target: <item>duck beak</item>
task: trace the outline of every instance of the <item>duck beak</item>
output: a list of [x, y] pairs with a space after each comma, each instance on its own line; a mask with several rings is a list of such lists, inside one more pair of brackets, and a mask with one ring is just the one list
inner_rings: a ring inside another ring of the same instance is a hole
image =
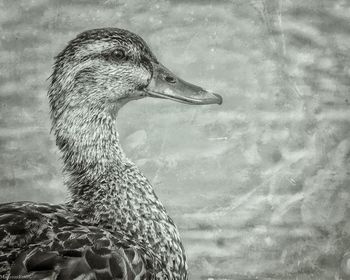
[[175, 75], [169, 70], [164, 66], [160, 64], [152, 62], [153, 70], [153, 76], [148, 86], [144, 90], [148, 96], [158, 98], [168, 99], [186, 104], [195, 105], [222, 104], [222, 98], [220, 95], [207, 91], [200, 87], [187, 82], [181, 79]]

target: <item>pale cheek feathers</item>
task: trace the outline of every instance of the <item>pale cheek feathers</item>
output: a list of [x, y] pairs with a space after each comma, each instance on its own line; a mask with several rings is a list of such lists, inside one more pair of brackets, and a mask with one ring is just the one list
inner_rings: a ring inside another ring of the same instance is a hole
[[144, 86], [148, 85], [149, 82], [151, 78], [152, 77], [150, 72], [146, 69], [143, 67], [137, 67], [134, 71], [135, 80], [137, 81], [138, 85], [144, 85]]
[[101, 77], [104, 81], [104, 85], [108, 90], [112, 90], [118, 92], [118, 94], [129, 92], [134, 90], [142, 86], [147, 86], [149, 81], [151, 78], [151, 74], [148, 70], [143, 67], [134, 65], [133, 64], [125, 63], [126, 64], [112, 65], [107, 66], [109, 67], [104, 67], [104, 73], [103, 78]]

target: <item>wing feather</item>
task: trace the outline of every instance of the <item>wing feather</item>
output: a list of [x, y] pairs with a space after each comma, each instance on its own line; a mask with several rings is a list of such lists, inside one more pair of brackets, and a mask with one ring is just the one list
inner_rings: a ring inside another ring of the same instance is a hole
[[121, 236], [93, 226], [88, 226], [79, 221], [68, 211], [62, 206], [54, 206], [47, 204], [37, 204], [26, 202], [0, 205], [0, 275], [15, 277], [22, 276], [30, 279], [79, 280], [140, 279], [154, 279], [155, 275], [152, 271], [152, 257], [137, 244], [128, 242]]

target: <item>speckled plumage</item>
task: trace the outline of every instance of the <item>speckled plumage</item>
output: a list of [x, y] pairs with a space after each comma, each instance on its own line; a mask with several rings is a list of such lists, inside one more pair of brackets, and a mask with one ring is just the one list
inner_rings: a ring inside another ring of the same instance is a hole
[[[0, 205], [0, 276], [25, 277], [32, 279], [105, 279], [187, 279], [187, 269], [185, 253], [176, 227], [154, 192], [149, 182], [132, 162], [126, 157], [119, 144], [116, 122], [118, 111], [126, 103], [146, 96], [144, 89], [149, 87], [153, 79], [161, 91], [153, 91], [154, 97], [166, 98], [184, 103], [205, 104], [222, 103], [220, 95], [212, 95], [198, 87], [171, 76], [171, 72], [159, 63], [146, 44], [140, 37], [128, 31], [115, 28], [106, 28], [87, 31], [77, 36], [56, 58], [48, 96], [51, 109], [52, 129], [56, 137], [56, 143], [62, 153], [66, 183], [72, 197], [67, 203], [60, 205], [41, 204], [28, 202], [9, 203]], [[169, 89], [162, 97], [161, 92], [167, 84], [180, 87], [173, 92], [187, 92], [184, 97], [169, 94]]]

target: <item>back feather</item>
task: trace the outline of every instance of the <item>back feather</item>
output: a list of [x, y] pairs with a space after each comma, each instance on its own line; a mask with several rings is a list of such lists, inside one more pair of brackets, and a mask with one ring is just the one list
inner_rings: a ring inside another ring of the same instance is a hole
[[28, 202], [19, 202], [0, 205], [0, 275], [33, 279], [74, 280], [151, 279], [155, 278], [152, 267], [152, 257], [139, 246], [126, 239], [121, 235], [113, 234], [93, 226], [84, 225], [83, 221], [78, 221], [65, 207], [46, 204], [36, 204]]

